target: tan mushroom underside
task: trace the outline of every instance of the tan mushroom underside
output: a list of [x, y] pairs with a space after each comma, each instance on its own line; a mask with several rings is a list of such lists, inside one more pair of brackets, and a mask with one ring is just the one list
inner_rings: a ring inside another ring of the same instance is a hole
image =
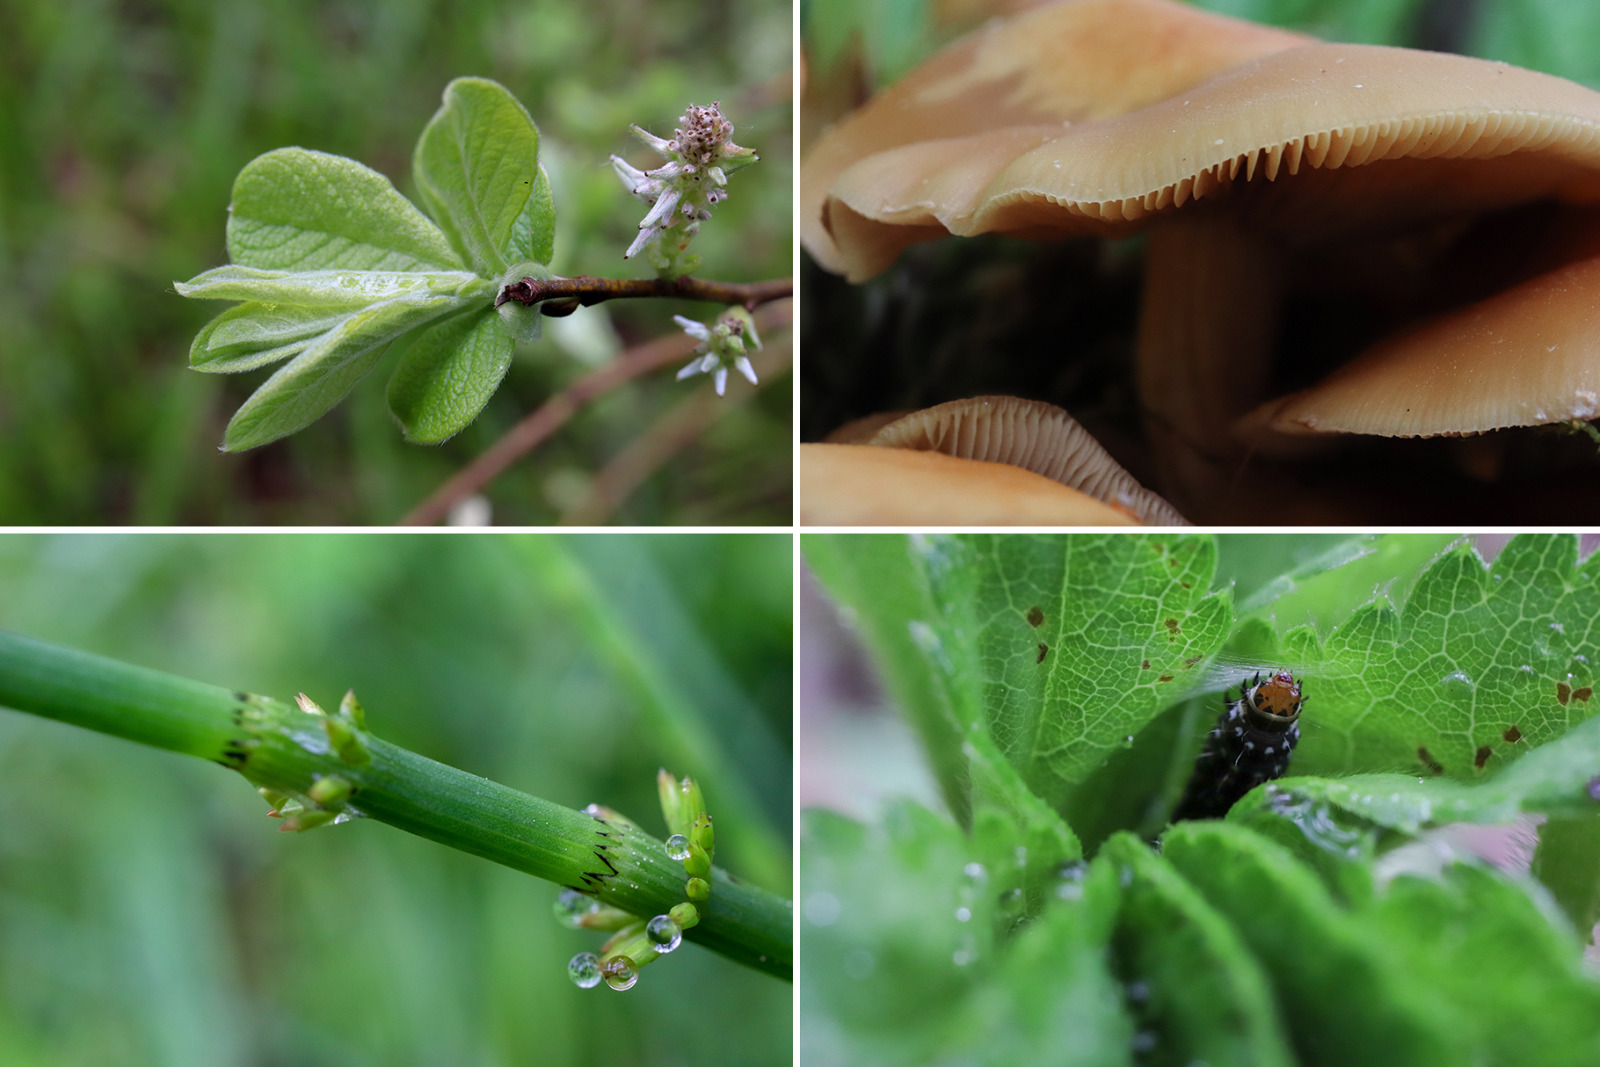
[[1307, 41], [1304, 36], [1216, 15], [1170, 0], [1068, 0], [995, 21], [946, 48], [833, 128], [808, 151], [803, 165], [800, 203], [802, 243], [825, 268], [842, 273], [846, 268], [824, 223], [823, 205], [837, 176], [859, 160], [894, 147], [1021, 126], [1090, 122], [1140, 108], [1197, 85], [1220, 70], [1248, 59]]
[[1241, 421], [1241, 433], [1254, 437], [1262, 426], [1285, 434], [1352, 433], [1388, 436], [1451, 435], [1600, 417], [1600, 258], [1564, 266], [1465, 309], [1391, 338], [1344, 366], [1318, 386], [1260, 407]]
[[897, 235], [873, 231], [906, 226], [941, 229], [959, 236], [995, 232], [1029, 236], [1128, 233], [1150, 218], [1202, 199], [1233, 199], [1247, 218], [1295, 243], [1311, 244], [1357, 228], [1378, 229], [1405, 220], [1440, 218], [1548, 196], [1579, 203], [1600, 201], [1600, 93], [1552, 76], [1483, 60], [1376, 46], [1314, 44], [1291, 48], [1239, 64], [1198, 87], [1134, 112], [1067, 128], [1058, 138], [1016, 156], [979, 192], [960, 184], [957, 197], [932, 202], [926, 195], [915, 144], [878, 154], [838, 174], [825, 209], [837, 236], [848, 232], [855, 247], [839, 247], [840, 260], [851, 269], [883, 259], [872, 242], [901, 243]]
[[1002, 463], [1028, 470], [1129, 512], [1146, 525], [1187, 525], [1186, 520], [1158, 496], [1145, 489], [1105, 451], [1093, 437], [1065, 411], [1051, 404], [997, 395], [950, 402], [907, 415], [881, 428], [866, 441], [872, 445], [937, 452], [965, 459]]
[[1040, 475], [1010, 465], [955, 458], [941, 453], [845, 444], [805, 444], [801, 446], [801, 522], [806, 525], [851, 526], [1126, 526], [1138, 524], [1127, 514]]

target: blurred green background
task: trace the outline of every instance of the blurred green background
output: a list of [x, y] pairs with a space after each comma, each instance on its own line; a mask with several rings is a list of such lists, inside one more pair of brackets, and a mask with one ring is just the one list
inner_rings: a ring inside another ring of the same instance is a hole
[[[558, 887], [371, 821], [284, 835], [248, 784], [222, 767], [0, 710], [0, 1063], [10, 1067], [421, 1065], [790, 1063], [792, 987], [688, 943], [624, 994], [575, 988], [564, 973], [570, 955], [597, 947], [598, 936], [558, 926], [550, 912]], [[378, 735], [431, 757], [571, 807], [605, 802], [663, 834], [653, 777], [659, 765], [701, 777], [718, 826], [718, 864], [788, 897], [791, 816], [791, 540], [788, 536], [70, 535], [0, 536], [0, 627], [209, 682], [287, 698], [302, 689], [327, 707], [354, 686]], [[732, 813], [727, 797], [740, 789], [753, 795], [750, 812]], [[715, 741], [686, 755], [680, 737], [699, 731]]]
[[[381, 170], [409, 195], [411, 147], [454, 75], [495, 77], [523, 101], [540, 127], [558, 208], [555, 271], [648, 277], [650, 265], [620, 259], [646, 207], [627, 195], [606, 162], [613, 151], [643, 166], [650, 157], [626, 134], [630, 122], [667, 135], [687, 103], [718, 100], [763, 162], [731, 182], [731, 196], [696, 242], [706, 277], [748, 281], [791, 272], [791, 10], [787, 0], [543, 0], [458, 4], [418, 0], [212, 3], [207, 0], [9, 0], [0, 7], [0, 524], [390, 524], [560, 387], [626, 345], [674, 331], [672, 312], [704, 313], [706, 306], [635, 300], [577, 312], [533, 347], [522, 347], [502, 389], [471, 428], [438, 449], [404, 445], [383, 401], [387, 363], [326, 419], [286, 441], [234, 457], [216, 453], [227, 418], [267, 374], [205, 376], [185, 369], [192, 335], [224, 305], [179, 299], [170, 284], [225, 262], [224, 220], [234, 174], [260, 152], [294, 144], [349, 156]], [[612, 517], [628, 524], [790, 523], [792, 378], [781, 372], [658, 470]], [[549, 523], [586, 494], [594, 473], [708, 380], [683, 385], [661, 372], [606, 396], [498, 480], [489, 493], [497, 523]]]
[[[1590, 0], [1188, 0], [1195, 6], [1234, 17], [1292, 28], [1326, 40], [1403, 46], [1476, 55], [1560, 75], [1600, 89], [1600, 8]], [[928, 54], [988, 17], [1040, 5], [1038, 0], [801, 0], [802, 28], [808, 59], [823, 74], [845, 58], [860, 63], [871, 86], [881, 87], [896, 80]]]

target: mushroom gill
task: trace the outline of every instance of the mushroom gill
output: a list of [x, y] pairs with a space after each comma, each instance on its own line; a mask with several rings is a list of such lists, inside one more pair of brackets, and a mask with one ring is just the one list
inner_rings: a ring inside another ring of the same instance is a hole
[[[1033, 482], [992, 468], [1025, 471], [1085, 495], [1146, 525], [1187, 525], [1185, 518], [1158, 496], [1145, 489], [1106, 452], [1085, 429], [1060, 408], [1044, 403], [1009, 397], [979, 397], [942, 404], [902, 416], [876, 428], [867, 429], [858, 437], [863, 445], [884, 449], [940, 453], [969, 465], [935, 464], [918, 468], [919, 473], [945, 473], [955, 486], [980, 475], [1005, 480], [1008, 493], [1028, 488]], [[921, 518], [928, 507], [954, 503], [951, 490], [939, 488], [928, 495], [913, 495], [914, 514], [908, 509], [896, 515], [881, 497], [874, 507], [881, 524], [908, 524], [955, 521]], [[1045, 523], [1041, 512], [1030, 506], [1028, 524], [1098, 524], [1105, 518], [1100, 509], [1082, 509], [1082, 517], [1063, 515]], [[804, 467], [818, 455], [837, 465], [849, 462], [851, 455], [813, 452], [803, 454], [802, 467], [808, 484], [828, 497], [838, 493], [837, 485], [823, 490]], [[894, 462], [856, 450], [853, 458], [876, 468]], [[814, 516], [822, 513], [803, 487], [802, 513]], [[1033, 490], [1049, 501], [1060, 498], [1055, 490], [1036, 485]], [[1006, 524], [1019, 524], [1018, 516], [1007, 518], [995, 507], [990, 513]], [[883, 494], [881, 485], [871, 493]]]
[[[997, 19], [941, 51], [832, 128], [807, 151], [803, 164], [800, 203], [802, 243], [825, 269], [859, 278], [864, 276], [844, 259], [825, 218], [836, 178], [854, 164], [889, 149], [1026, 127], [1062, 128], [1066, 124], [1090, 122], [1141, 108], [1199, 84], [1216, 72], [1250, 58], [1306, 42], [1305, 36], [1205, 12], [1174, 0], [1069, 0], [1035, 8], [1009, 18]], [[1019, 154], [1003, 150], [985, 155], [998, 166]], [[885, 235], [901, 243], [908, 235]]]

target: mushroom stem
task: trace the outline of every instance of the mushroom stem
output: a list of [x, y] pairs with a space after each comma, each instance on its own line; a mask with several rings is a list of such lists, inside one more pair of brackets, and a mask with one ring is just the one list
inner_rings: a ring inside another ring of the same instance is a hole
[[1249, 231], [1227, 214], [1201, 210], [1153, 229], [1148, 241], [1137, 354], [1137, 378], [1149, 439], [1162, 477], [1164, 496], [1199, 522], [1216, 521], [1244, 452], [1229, 430], [1234, 420], [1264, 398], [1283, 292], [1282, 257], [1269, 239]]

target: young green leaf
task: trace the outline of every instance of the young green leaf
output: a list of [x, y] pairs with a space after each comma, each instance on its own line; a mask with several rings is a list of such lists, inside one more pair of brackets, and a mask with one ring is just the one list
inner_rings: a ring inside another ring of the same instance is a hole
[[[428, 209], [464, 260], [485, 277], [499, 276], [514, 258], [538, 258], [508, 254], [513, 230], [531, 195], [538, 175], [539, 132], [525, 109], [503, 86], [483, 78], [456, 78], [445, 88], [442, 105], [425, 128], [414, 150], [413, 174]], [[538, 228], [537, 221], [530, 224], [530, 233]]]
[[555, 206], [549, 179], [544, 166], [539, 164], [533, 187], [523, 210], [515, 222], [506, 254], [507, 261], [530, 260], [547, 265], [552, 261], [555, 226]]
[[214, 268], [185, 283], [174, 283], [178, 294], [194, 299], [238, 300], [308, 308], [357, 308], [397, 298], [434, 299], [444, 308], [451, 303], [463, 304], [474, 299], [492, 299], [493, 284], [473, 274], [460, 271], [404, 272], [345, 270], [289, 272], [234, 265]]
[[342, 308], [307, 308], [247, 302], [229, 308], [204, 326], [191, 345], [190, 364], [194, 369], [209, 373], [234, 373], [272, 364], [299, 352], [319, 336], [338, 326], [352, 312]]
[[352, 312], [264, 382], [235, 414], [225, 433], [223, 450], [236, 451], [256, 447], [301, 429], [331, 409], [373, 368], [388, 342], [448, 310], [448, 300], [412, 296], [386, 301]]
[[234, 264], [274, 270], [303, 271], [330, 269], [399, 271], [457, 269], [464, 265], [439, 228], [403, 197], [382, 174], [344, 157], [295, 147], [273, 150], [248, 163], [236, 179], [227, 227], [227, 248]]
[[1139, 1000], [1151, 1051], [1159, 1050], [1162, 1062], [1185, 1064], [1198, 1060], [1213, 1064], [1290, 1066], [1295, 1062], [1266, 976], [1229, 921], [1216, 911], [1168, 862], [1131, 834], [1121, 833], [1109, 838], [1095, 862], [1115, 866], [1124, 890], [1115, 943], [1126, 981], [1146, 992]]
[[492, 308], [486, 307], [449, 318], [425, 330], [406, 348], [387, 386], [390, 409], [401, 422], [407, 441], [430, 444], [442, 442], [457, 433], [473, 421], [495, 392], [509, 367], [515, 345]]
[[1162, 854], [1233, 926], [1270, 975], [1283, 1013], [1293, 1022], [1288, 1031], [1301, 1064], [1341, 1067], [1346, 1064], [1447, 1067], [1470, 1061], [1469, 1049], [1458, 1040], [1437, 995], [1416, 983], [1408, 971], [1354, 917], [1340, 907], [1316, 876], [1281, 847], [1234, 823], [1210, 820], [1178, 823], [1162, 838]]

